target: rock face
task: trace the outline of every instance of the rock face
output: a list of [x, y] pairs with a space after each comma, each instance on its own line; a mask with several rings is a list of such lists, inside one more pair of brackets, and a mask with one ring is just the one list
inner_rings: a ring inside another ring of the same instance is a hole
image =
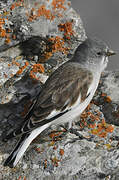
[[0, 142], [0, 180], [4, 179], [8, 180], [17, 179], [53, 180], [74, 179], [82, 180], [119, 179], [119, 127], [119, 72], [105, 72], [102, 76], [98, 89], [93, 100], [90, 105], [76, 122], [71, 132], [61, 131], [62, 127], [52, 127], [43, 133], [33, 142], [16, 167], [12, 169], [3, 166], [4, 161], [15, 145], [18, 139], [14, 139], [4, 144], [1, 140], [6, 133], [15, 128], [22, 123], [23, 119], [34, 99], [40, 91], [43, 84], [52, 71], [53, 71], [63, 63], [71, 58], [77, 46], [87, 38], [79, 15], [72, 9], [69, 1], [63, 0], [54, 0], [50, 1], [36, 0], [30, 0], [26, 1], [20, 0], [17, 3], [12, 0], [7, 0], [5, 1], [0, 1], [0, 10], [1, 14], [0, 27], [0, 103], [0, 133], [1, 137]]

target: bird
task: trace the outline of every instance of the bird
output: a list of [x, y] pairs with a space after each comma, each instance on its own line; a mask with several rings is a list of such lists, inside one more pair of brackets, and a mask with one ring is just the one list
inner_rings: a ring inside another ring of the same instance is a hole
[[113, 55], [116, 53], [110, 49], [105, 42], [101, 40], [96, 38], [91, 38], [89, 37], [79, 45], [75, 51], [73, 57], [68, 61], [63, 64], [54, 71], [49, 77], [44, 84], [41, 90], [30, 109], [20, 127], [7, 134], [3, 141], [7, 141], [13, 137], [20, 136], [20, 140], [14, 149], [5, 161], [3, 166], [8, 166], [11, 168], [15, 167], [21, 158], [24, 154], [31, 142], [42, 132], [53, 125], [61, 125], [65, 123], [69, 122], [69, 128], [71, 127], [72, 121], [84, 111], [89, 104], [92, 99], [97, 88], [100, 80], [101, 74], [107, 66], [108, 62], [108, 57]]

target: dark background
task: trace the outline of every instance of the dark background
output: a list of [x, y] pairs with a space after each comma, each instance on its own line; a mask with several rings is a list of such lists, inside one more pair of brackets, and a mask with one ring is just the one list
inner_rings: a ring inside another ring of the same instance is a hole
[[84, 25], [87, 35], [92, 37], [94, 36], [99, 38], [105, 41], [108, 45], [112, 49], [117, 52], [117, 55], [110, 58], [110, 61], [107, 69], [112, 70], [118, 70], [119, 68], [119, 0], [71, 0], [72, 6], [80, 15]]

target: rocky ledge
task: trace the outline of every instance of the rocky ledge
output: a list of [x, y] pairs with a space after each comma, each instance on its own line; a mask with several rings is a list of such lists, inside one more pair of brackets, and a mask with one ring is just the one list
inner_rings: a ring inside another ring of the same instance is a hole
[[119, 179], [119, 122], [119, 72], [104, 72], [102, 75], [99, 86], [92, 101], [86, 110], [82, 113], [81, 117], [76, 119], [72, 130], [66, 131], [60, 127], [52, 127], [43, 133], [33, 142], [16, 167], [11, 169], [2, 165], [15, 145], [18, 139], [13, 139], [6, 143], [1, 142], [2, 136], [12, 129], [15, 128], [21, 124], [33, 100], [41, 90], [42, 85], [53, 71], [63, 63], [71, 58], [77, 46], [87, 38], [79, 15], [73, 10], [69, 1], [65, 0], [59, 0], [45, 1], [41, 0], [27, 1], [20, 0], [16, 2], [12, 0], [7, 0], [5, 1], [0, 1], [0, 58], [0, 133], [1, 137], [0, 142], [0, 180], [10, 180], [15, 179], [42, 180], [64, 180], [76, 179], [81, 180], [90, 180], [110, 179], [112, 180]]

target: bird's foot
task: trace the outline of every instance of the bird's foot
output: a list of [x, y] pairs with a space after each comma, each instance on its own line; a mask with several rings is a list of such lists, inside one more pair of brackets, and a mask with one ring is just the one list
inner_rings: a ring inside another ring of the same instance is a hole
[[65, 131], [65, 135], [67, 131], [68, 132], [72, 134], [74, 134], [80, 138], [78, 139], [85, 139], [89, 141], [91, 141], [91, 137], [89, 136], [85, 136], [80, 133], [80, 129], [78, 128], [74, 128], [71, 126], [72, 127], [68, 126], [68, 128], [63, 126], [63, 125], [60, 126], [64, 129], [62, 130]]
[[78, 139], [86, 139], [87, 141], [91, 141], [91, 137], [90, 136], [86, 136], [82, 135], [79, 131], [79, 129], [70, 128], [69, 131], [70, 133], [74, 134], [80, 138]]

